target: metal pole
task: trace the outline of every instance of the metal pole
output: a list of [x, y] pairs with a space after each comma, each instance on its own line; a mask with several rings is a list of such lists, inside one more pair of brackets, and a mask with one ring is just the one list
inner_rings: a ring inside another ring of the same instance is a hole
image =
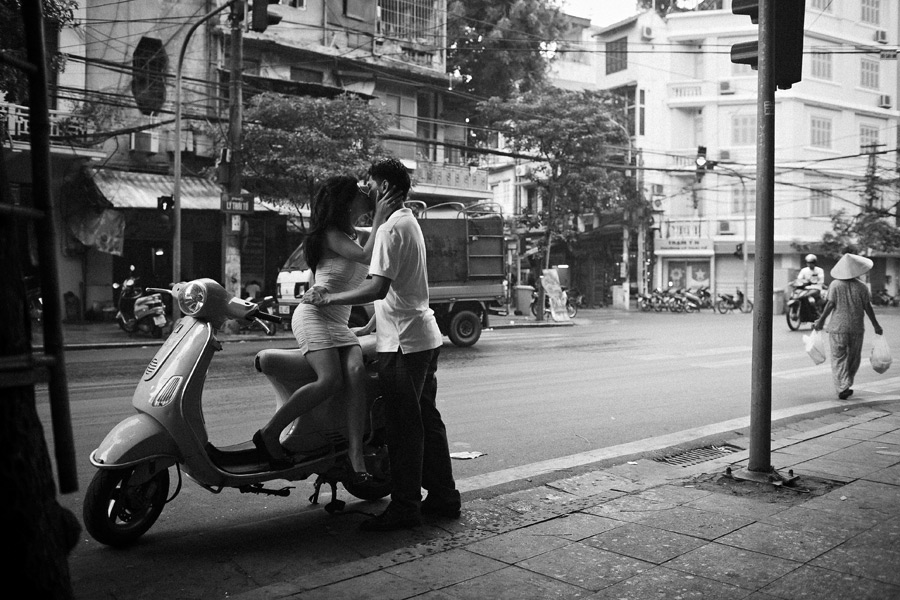
[[61, 494], [78, 491], [76, 459], [67, 381], [61, 324], [61, 306], [59, 294], [59, 274], [56, 251], [59, 240], [56, 220], [60, 214], [51, 193], [50, 129], [42, 6], [40, 2], [22, 2], [22, 14], [26, 29], [25, 43], [28, 61], [35, 69], [28, 73], [30, 106], [29, 123], [34, 207], [44, 213], [43, 217], [36, 220], [34, 225], [38, 241], [38, 257], [41, 268], [41, 287], [44, 329], [43, 333], [44, 349], [49, 372], [48, 388], [50, 400], [51, 416], [58, 480]]
[[[176, 140], [174, 155], [173, 223], [172, 262], [172, 277], [174, 284], [181, 281], [181, 202], [182, 150], [181, 126], [182, 116], [182, 69], [187, 47], [192, 35], [200, 25], [241, 0], [231, 0], [206, 15], [192, 26], [188, 31], [182, 43], [177, 64], [175, 87], [175, 121], [174, 125]], [[173, 319], [177, 319], [179, 315], [178, 303], [173, 303]]]
[[774, 227], [774, 121], [775, 113], [773, 69], [774, 2], [780, 0], [759, 0], [759, 18], [758, 123], [757, 158], [755, 285], [755, 309], [753, 313], [752, 375], [751, 380], [751, 432], [748, 471], [758, 473], [768, 473], [773, 470], [770, 463], [771, 443], [771, 406], [773, 271]]
[[[242, 70], [243, 63], [242, 44], [242, 25], [237, 15], [232, 14], [231, 27], [231, 46], [230, 85], [229, 142], [231, 149], [231, 158], [228, 182], [228, 193], [230, 198], [240, 198], [242, 193], [242, 180], [241, 176], [242, 162]], [[241, 278], [240, 265], [240, 228], [235, 232], [232, 220], [241, 221], [244, 217], [230, 213], [223, 213], [223, 284], [227, 290], [240, 297]]]

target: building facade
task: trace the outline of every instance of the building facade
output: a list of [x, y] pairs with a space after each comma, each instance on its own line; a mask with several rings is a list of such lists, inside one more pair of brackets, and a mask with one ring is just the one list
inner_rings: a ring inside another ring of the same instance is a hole
[[[65, 239], [60, 241], [61, 293], [73, 291], [87, 310], [112, 303], [112, 285], [134, 265], [146, 285], [165, 285], [172, 277], [172, 217], [159, 209], [160, 198], [173, 194], [175, 148], [181, 156], [182, 278], [206, 276], [219, 279], [235, 292], [254, 279], [272, 293], [278, 269], [299, 240], [290, 224], [303, 216], [257, 203], [253, 211], [235, 216], [224, 209], [223, 188], [211, 174], [222, 155], [207, 132], [212, 127], [228, 130], [232, 67], [230, 8], [206, 18], [226, 3], [222, 0], [119, 2], [87, 0], [78, 4], [77, 25], [60, 33], [58, 45], [68, 64], [51, 86], [53, 120], [66, 130], [55, 138], [54, 191]], [[445, 70], [446, 0], [283, 0], [267, 8], [281, 20], [259, 33], [242, 28], [241, 88], [244, 100], [262, 91], [329, 98], [346, 92], [362, 95], [388, 111], [393, 117], [384, 145], [412, 170], [415, 184], [412, 198], [430, 204], [479, 201], [489, 196], [486, 173], [472, 168], [464, 151], [466, 109], [453, 103]], [[12, 163], [28, 155], [26, 131], [19, 145], [6, 150]], [[14, 174], [14, 191], [27, 200], [29, 181]], [[28, 109], [8, 105], [3, 108], [11, 124]], [[183, 127], [176, 132], [173, 118], [180, 100]], [[176, 98], [175, 86], [180, 65], [181, 98]]]
[[[697, 10], [659, 14], [652, 9], [595, 32], [598, 55], [598, 87], [626, 94], [633, 102], [635, 137], [644, 164], [643, 191], [654, 207], [654, 264], [651, 285], [659, 288], [709, 285], [713, 290], [727, 293], [746, 286], [752, 297], [756, 196], [757, 72], [730, 62], [729, 49], [735, 43], [757, 39], [757, 28], [748, 18], [731, 14], [731, 1], [703, 2]], [[852, 216], [860, 212], [867, 183], [877, 186], [880, 206], [891, 209], [897, 202], [897, 78], [898, 4], [884, 0], [809, 0], [806, 4], [802, 82], [775, 93], [775, 231], [774, 288], [783, 289], [794, 278], [807, 251], [816, 251], [824, 233], [832, 229], [831, 213], [842, 209]], [[877, 257], [870, 283], [873, 289], [887, 288], [891, 294], [897, 294], [900, 263], [892, 257]], [[712, 168], [697, 171], [696, 160], [702, 152]]]

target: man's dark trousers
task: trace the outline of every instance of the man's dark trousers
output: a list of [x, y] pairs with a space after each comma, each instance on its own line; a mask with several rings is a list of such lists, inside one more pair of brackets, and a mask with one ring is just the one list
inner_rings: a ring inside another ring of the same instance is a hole
[[436, 405], [437, 381], [435, 376], [440, 348], [405, 355], [401, 350], [393, 353], [379, 353], [379, 381], [385, 401], [386, 431], [392, 479], [392, 509], [418, 514], [421, 500], [421, 491], [423, 487], [432, 495], [445, 502], [459, 502], [459, 494], [455, 487], [450, 459], [446, 429]]

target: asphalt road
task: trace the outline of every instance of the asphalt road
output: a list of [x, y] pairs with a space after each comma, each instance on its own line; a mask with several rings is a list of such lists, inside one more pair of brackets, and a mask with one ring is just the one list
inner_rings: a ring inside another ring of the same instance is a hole
[[[455, 474], [461, 479], [745, 416], [749, 413], [752, 316], [735, 313], [679, 315], [599, 310], [582, 312], [575, 327], [486, 331], [475, 347], [463, 349], [444, 343], [439, 372], [439, 406], [448, 425], [452, 452], [473, 451], [484, 453], [480, 458], [454, 461]], [[187, 586], [183, 597], [190, 597], [191, 575], [201, 564], [211, 568], [223, 562], [223, 573], [235, 574], [234, 560], [260, 560], [275, 553], [281, 559], [272, 564], [243, 564], [237, 569], [276, 582], [293, 563], [328, 564], [385, 550], [378, 541], [347, 546], [335, 534], [332, 517], [306, 502], [312, 484], [299, 482], [297, 493], [286, 499], [242, 495], [231, 489], [215, 495], [186, 480], [182, 492], [138, 546], [125, 552], [107, 550], [85, 535], [72, 557], [73, 580], [81, 598], [152, 597], [152, 592]], [[60, 499], [80, 517], [82, 495], [94, 471], [86, 458], [116, 422], [131, 414], [130, 393], [155, 348], [75, 352], [67, 355], [80, 484], [80, 491]], [[246, 440], [268, 418], [274, 405], [265, 379], [254, 372], [252, 358], [259, 348], [274, 342], [231, 344], [214, 360], [203, 404], [212, 443], [227, 444]], [[782, 317], [775, 319], [773, 349], [773, 410], [806, 404], [834, 397], [828, 365], [814, 366], [803, 350], [800, 332], [789, 332]], [[900, 389], [900, 376], [875, 374], [865, 361], [855, 386], [858, 397], [874, 397]], [[892, 347], [900, 347], [900, 311], [882, 308], [879, 317]], [[151, 584], [137, 585], [134, 574], [145, 569], [160, 569]], [[217, 585], [233, 592], [248, 584], [220, 575]], [[39, 410], [44, 420], [50, 420], [45, 393], [39, 393]], [[349, 507], [372, 512], [379, 506], [352, 502]]]

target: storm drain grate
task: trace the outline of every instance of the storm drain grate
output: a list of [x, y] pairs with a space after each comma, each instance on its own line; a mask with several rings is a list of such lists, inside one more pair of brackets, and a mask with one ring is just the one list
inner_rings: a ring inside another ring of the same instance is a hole
[[656, 458], [655, 461], [682, 467], [693, 465], [732, 454], [743, 450], [744, 449], [731, 444], [727, 444], [713, 445], [689, 450], [672, 455]]

